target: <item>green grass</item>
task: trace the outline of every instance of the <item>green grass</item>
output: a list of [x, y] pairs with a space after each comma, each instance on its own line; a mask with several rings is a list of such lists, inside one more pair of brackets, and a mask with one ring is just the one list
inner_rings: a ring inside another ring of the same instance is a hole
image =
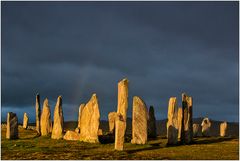
[[171, 159], [180, 159], [184, 160], [189, 159], [232, 159], [236, 160], [239, 159], [239, 142], [238, 138], [223, 138], [219, 137], [199, 138], [194, 140], [194, 144], [190, 145], [166, 146], [167, 139], [160, 137], [155, 140], [151, 140], [145, 145], [134, 145], [130, 143], [124, 143], [124, 151], [114, 151], [114, 143], [104, 144], [95, 144], [85, 143], [78, 141], [54, 140], [49, 137], [36, 137], [36, 132], [31, 130], [25, 130], [19, 128], [19, 139], [15, 140], [8, 140], [5, 138], [6, 134], [6, 129], [2, 128], [1, 135], [2, 142], [1, 143], [1, 159], [9, 159], [13, 160], [18, 159], [27, 159], [31, 160], [35, 159], [48, 160], [54, 159], [58, 160], [69, 159], [73, 160], [90, 159], [106, 159], [110, 160], [117, 159], [119, 160], [124, 159]]

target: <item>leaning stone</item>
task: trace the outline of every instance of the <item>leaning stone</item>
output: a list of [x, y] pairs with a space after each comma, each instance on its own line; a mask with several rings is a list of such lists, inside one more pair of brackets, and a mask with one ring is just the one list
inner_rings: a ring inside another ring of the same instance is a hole
[[114, 133], [115, 127], [115, 120], [117, 116], [117, 113], [115, 112], [110, 112], [108, 115], [109, 127], [109, 131], [110, 133]]
[[183, 116], [182, 107], [179, 107], [178, 110], [178, 139], [181, 139], [182, 123]]
[[24, 113], [23, 122], [23, 128], [26, 129], [27, 129], [28, 125], [28, 121], [29, 119], [27, 113]]
[[176, 97], [171, 97], [169, 100], [168, 110], [168, 114], [167, 131], [168, 145], [174, 145], [178, 143], [178, 127], [177, 129], [178, 124], [178, 120], [177, 113], [178, 115], [177, 106], [177, 101]]
[[44, 101], [42, 110], [41, 119], [40, 126], [41, 124], [41, 135], [44, 136], [48, 136], [46, 135], [50, 134], [51, 130], [51, 115], [50, 108], [48, 104], [48, 100], [47, 97]]
[[146, 144], [147, 140], [147, 127], [148, 113], [146, 105], [142, 99], [136, 96], [134, 96], [133, 99], [133, 103], [132, 120], [132, 138], [131, 143], [134, 144]]
[[227, 134], [227, 122], [226, 121], [220, 124], [220, 135], [221, 137], [225, 137]]
[[192, 97], [187, 96], [184, 92], [182, 95], [182, 106], [183, 114], [182, 127], [181, 138], [181, 142], [184, 144], [188, 144], [192, 142], [193, 138], [193, 131], [192, 127], [193, 129], [192, 122]]
[[80, 127], [80, 141], [82, 141], [92, 143], [97, 143], [99, 142], [98, 137], [98, 132], [100, 121], [100, 115], [98, 102], [97, 95], [95, 94], [93, 94], [91, 98], [87, 104], [84, 107], [81, 114]]
[[210, 132], [211, 124], [210, 120], [208, 118], [204, 118], [201, 125], [202, 127], [202, 135], [205, 136], [210, 136]]
[[67, 131], [63, 138], [63, 139], [68, 140], [79, 140], [80, 139], [80, 135], [77, 133], [73, 131]]
[[18, 137], [18, 119], [16, 114], [11, 112], [10, 111], [7, 115], [7, 123], [6, 138], [9, 139], [17, 139]]
[[36, 113], [36, 130], [39, 136], [41, 134], [40, 125], [41, 110], [40, 107], [40, 96], [38, 93], [36, 96], [36, 107], [35, 105]]
[[201, 136], [201, 134], [200, 125], [198, 124], [193, 124], [193, 137], [197, 137]]
[[157, 134], [156, 129], [156, 120], [154, 111], [154, 107], [152, 106], [150, 106], [148, 116], [149, 114], [148, 127], [148, 138], [156, 138]]
[[115, 122], [115, 149], [118, 150], [123, 150], [124, 140], [125, 133], [126, 129], [127, 113], [128, 105], [128, 80], [126, 79], [124, 79], [118, 83], [118, 101], [117, 112], [117, 116]]
[[54, 112], [54, 120], [52, 132], [51, 138], [54, 139], [61, 139], [63, 136], [63, 123], [64, 121], [62, 107], [62, 98], [60, 95], [57, 100], [57, 101]]

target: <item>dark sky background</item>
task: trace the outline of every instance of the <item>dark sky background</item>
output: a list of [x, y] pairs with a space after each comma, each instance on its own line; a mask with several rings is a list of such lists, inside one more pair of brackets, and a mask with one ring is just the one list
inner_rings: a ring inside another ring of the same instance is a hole
[[128, 116], [131, 117], [132, 105], [132, 99], [135, 95], [139, 96], [146, 102], [147, 106], [153, 105], [157, 119], [166, 119], [169, 98], [175, 95], [178, 99], [178, 105], [181, 106], [181, 93], [184, 92], [193, 97], [193, 117], [206, 117], [217, 120], [238, 121], [239, 113], [239, 97], [238, 93], [239, 71], [239, 55], [238, 40], [239, 20], [238, 1], [234, 2], [1, 2], [2, 25], [1, 68], [1, 104], [2, 120], [6, 120], [7, 112], [16, 112], [21, 122], [24, 111], [30, 115], [30, 122], [34, 122], [35, 116], [35, 94], [39, 91], [41, 98], [41, 105], [47, 96], [52, 114], [58, 95], [63, 95], [63, 109], [65, 120], [77, 120], [78, 110], [79, 105], [88, 101], [93, 93], [97, 93], [100, 107], [101, 119], [107, 119], [108, 113], [117, 109], [117, 82], [126, 77], [129, 79], [129, 105]]

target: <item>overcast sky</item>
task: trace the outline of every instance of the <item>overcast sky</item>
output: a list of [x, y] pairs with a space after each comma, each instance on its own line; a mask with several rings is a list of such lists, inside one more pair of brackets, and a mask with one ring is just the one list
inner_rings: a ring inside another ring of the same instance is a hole
[[140, 96], [148, 106], [153, 105], [157, 119], [166, 119], [169, 98], [173, 96], [177, 97], [179, 106], [181, 106], [181, 93], [184, 92], [193, 97], [193, 117], [206, 117], [217, 120], [238, 121], [239, 114], [238, 95], [239, 67], [238, 38], [239, 22], [238, 1], [234, 2], [1, 2], [2, 43], [1, 56], [1, 94], [2, 120], [6, 119], [7, 112], [16, 112], [21, 122], [24, 111], [30, 115], [30, 122], [34, 122], [35, 116], [35, 93], [40, 93], [42, 107], [44, 98], [48, 98], [52, 114], [58, 95], [63, 95], [63, 111], [65, 120], [77, 120], [78, 108], [80, 104], [88, 101], [93, 93], [97, 93], [100, 109], [101, 119], [107, 119], [108, 113], [117, 109], [117, 82], [124, 78], [129, 78], [129, 101], [128, 116], [131, 117], [133, 95]]

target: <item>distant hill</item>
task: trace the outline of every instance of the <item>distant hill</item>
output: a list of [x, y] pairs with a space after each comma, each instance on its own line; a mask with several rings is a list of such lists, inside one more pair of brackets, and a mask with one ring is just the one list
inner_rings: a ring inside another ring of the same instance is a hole
[[[165, 120], [157, 120], [156, 122], [157, 130], [157, 134], [162, 136], [166, 135], [166, 125], [167, 119], [163, 119]], [[229, 135], [234, 136], [239, 136], [239, 123], [232, 122], [228, 122], [228, 131]], [[214, 136], [219, 136], [219, 128], [221, 121], [210, 120], [212, 124], [211, 131], [211, 135]], [[64, 122], [64, 126], [65, 130], [74, 130], [77, 126], [77, 121], [66, 121], [68, 122]], [[101, 120], [100, 124], [100, 128], [104, 131], [102, 132], [108, 132], [109, 128], [108, 121], [104, 120]], [[127, 129], [126, 133], [129, 134], [131, 134], [132, 122], [131, 118], [128, 118], [127, 121]], [[196, 123], [201, 125], [203, 118], [194, 118], [192, 123]]]

